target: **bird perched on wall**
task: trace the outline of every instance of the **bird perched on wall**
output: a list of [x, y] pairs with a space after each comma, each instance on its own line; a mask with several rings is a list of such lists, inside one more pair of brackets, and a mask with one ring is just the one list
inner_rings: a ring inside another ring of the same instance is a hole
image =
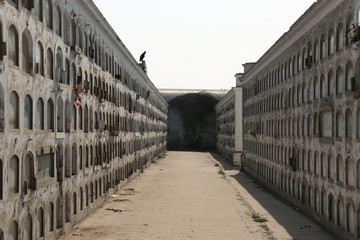
[[141, 55], [140, 58], [140, 62], [142, 62], [145, 56], [146, 52], [145, 50]]

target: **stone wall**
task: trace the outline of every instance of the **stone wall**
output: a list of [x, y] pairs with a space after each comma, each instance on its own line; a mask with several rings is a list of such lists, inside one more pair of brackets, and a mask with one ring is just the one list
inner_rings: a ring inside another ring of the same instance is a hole
[[259, 60], [240, 81], [244, 92], [244, 134], [245, 170], [253, 176], [343, 239], [352, 239], [360, 236], [360, 204], [359, 200], [360, 186], [360, 154], [359, 150], [360, 128], [360, 107], [359, 103], [360, 75], [359, 52], [344, 33], [353, 23], [358, 24], [360, 3], [352, 0], [334, 1], [321, 0], [314, 4], [304, 14]]
[[167, 104], [153, 84], [100, 13], [92, 1], [14, 0], [0, 1], [0, 146], [0, 228], [0, 239], [56, 239], [104, 202], [107, 196], [116, 191], [131, 178], [158, 156], [166, 152], [167, 138]]

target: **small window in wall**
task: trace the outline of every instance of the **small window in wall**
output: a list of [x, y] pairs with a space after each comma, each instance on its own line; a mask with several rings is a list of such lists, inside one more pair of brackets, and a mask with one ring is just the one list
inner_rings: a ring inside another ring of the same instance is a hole
[[45, 233], [45, 228], [44, 213], [43, 208], [40, 207], [38, 210], [37, 216], [38, 222], [38, 238], [40, 238], [44, 237]]
[[25, 96], [24, 105], [24, 128], [27, 129], [33, 129], [33, 110], [32, 99], [29, 94]]
[[77, 164], [78, 166], [77, 161], [78, 161], [77, 158], [77, 148], [76, 144], [73, 144], [71, 152], [72, 152], [72, 175], [76, 175], [77, 173]]
[[73, 122], [72, 120], [73, 124], [73, 129], [76, 130], [77, 130], [77, 110], [75, 105], [73, 105], [72, 110]]
[[64, 71], [63, 70], [63, 63], [62, 65], [63, 59], [60, 48], [57, 52], [56, 54], [55, 69], [55, 81], [58, 82], [63, 83], [63, 85], [66, 81], [66, 75]]
[[314, 62], [317, 62], [319, 59], [319, 44], [317, 39], [314, 44]]
[[323, 111], [325, 112], [321, 112], [320, 117], [320, 137], [332, 137], [332, 112], [330, 111]]
[[11, 194], [18, 193], [19, 191], [19, 160], [17, 156], [13, 156], [10, 160], [10, 167], [8, 172], [8, 176], [9, 192]]
[[52, 16], [53, 18], [52, 9], [52, 5], [51, 0], [46, 0], [46, 10], [45, 8], [46, 14], [45, 16], [46, 20], [46, 26], [51, 29], [53, 29], [53, 21]]
[[335, 220], [336, 207], [335, 200], [332, 194], [329, 194], [328, 199], [328, 217], [330, 222], [334, 222]]
[[73, 194], [73, 215], [76, 215], [77, 213], [77, 196], [75, 192]]
[[9, 126], [10, 129], [19, 129], [19, 99], [18, 94], [14, 91], [12, 92], [11, 93], [9, 98], [10, 102], [10, 107], [8, 112]]
[[327, 97], [325, 96], [327, 95], [326, 88], [325, 77], [322, 73], [320, 80], [320, 94], [321, 98]]
[[344, 39], [343, 34], [344, 32], [342, 23], [340, 23], [337, 28], [336, 37], [336, 50], [338, 51], [342, 49], [344, 45]]
[[[346, 216], [346, 227], [347, 231], [352, 233], [353, 234], [357, 233], [356, 232], [357, 227], [357, 223], [356, 219], [353, 205], [351, 203], [347, 205], [346, 210], [347, 211]], [[360, 219], [360, 216], [359, 217]]]
[[335, 39], [333, 30], [332, 29], [329, 33], [328, 38], [328, 55], [332, 55], [334, 53], [335, 45]]
[[356, 130], [357, 138], [360, 138], [360, 110], [358, 110], [356, 116]]
[[65, 103], [65, 110], [66, 108], [65, 115], [65, 131], [68, 133], [70, 133], [71, 129], [71, 112], [70, 108], [71, 109], [69, 100], [67, 99]]
[[84, 189], [80, 188], [80, 197], [79, 201], [80, 205], [80, 211], [84, 210], [83, 209], [83, 190]]
[[54, 74], [53, 76], [54, 71], [53, 60], [53, 54], [51, 49], [49, 48], [47, 51], [47, 56], [46, 61], [47, 59], [46, 67], [47, 65], [46, 72], [47, 70], [46, 74], [47, 78], [52, 79], [54, 79]]
[[82, 170], [83, 168], [83, 149], [81, 145], [79, 148], [79, 169]]
[[54, 209], [54, 205], [51, 201], [50, 203], [49, 210], [49, 230], [50, 232], [54, 231], [54, 215], [55, 217]]
[[65, 76], [64, 83], [69, 85], [70, 83], [70, 64], [68, 59], [66, 59], [65, 62], [65, 71], [64, 78]]
[[327, 169], [326, 168], [326, 157], [324, 153], [322, 153], [320, 159], [320, 164], [321, 164], [320, 168], [321, 172], [321, 176], [324, 177], [326, 176]]
[[323, 59], [325, 57], [326, 49], [326, 44], [325, 37], [323, 34], [320, 41], [320, 59]]
[[344, 123], [343, 116], [341, 112], [342, 111], [338, 111], [336, 115], [336, 137], [343, 137], [344, 135]]
[[354, 173], [354, 163], [352, 158], [348, 157], [346, 160], [346, 165], [345, 167], [346, 175], [345, 177], [346, 185], [353, 186], [355, 185], [354, 176], [353, 171]]
[[47, 103], [47, 129], [53, 131], [54, 131], [54, 104], [51, 98], [50, 98]]
[[350, 138], [352, 138], [353, 131], [352, 124], [353, 124], [352, 117], [352, 113], [349, 108], [346, 112], [345, 119], [345, 137]]
[[355, 80], [354, 75], [353, 65], [349, 62], [346, 67], [346, 77], [345, 75], [346, 81], [346, 91], [353, 91], [358, 90], [358, 86], [356, 86], [357, 84]]
[[360, 189], [360, 160], [358, 160], [356, 167], [356, 183], [357, 189]]
[[334, 159], [331, 153], [328, 156], [328, 178], [333, 179], [335, 179], [335, 166]]
[[9, 229], [9, 233], [8, 231], [9, 237], [9, 239], [12, 240], [17, 240], [19, 239], [18, 232], [19, 234], [19, 230], [18, 223], [15, 221], [14, 221], [10, 224]]
[[8, 47], [7, 45], [8, 51], [8, 56], [9, 64], [17, 66], [19, 66], [19, 40], [18, 33], [15, 27], [13, 25], [9, 28], [8, 37]]
[[341, 67], [340, 66], [337, 70], [336, 75], [336, 94], [339, 94], [343, 93], [343, 89], [344, 77], [343, 71]]
[[344, 228], [345, 227], [345, 223], [344, 218], [345, 220], [344, 204], [342, 199], [341, 198], [338, 200], [337, 207], [337, 221], [338, 225]]
[[37, 129], [44, 130], [44, 103], [42, 99], [40, 97], [37, 101], [36, 118], [36, 125]]
[[[0, 158], [0, 199], [3, 199], [3, 162]], [[1, 240], [1, 236], [0, 234], [0, 238]]]
[[56, 16], [57, 14], [56, 23], [56, 31], [57, 35], [62, 36], [62, 18], [61, 11], [59, 7], [60, 6], [56, 6]]
[[54, 177], [54, 153], [46, 153], [48, 154], [44, 154], [38, 155], [38, 167], [37, 178], [40, 179], [44, 179]]
[[30, 155], [32, 154], [27, 154], [25, 158], [24, 165], [25, 163], [25, 169], [24, 167], [25, 172], [24, 179], [24, 185], [25, 189], [34, 189], [35, 180], [34, 173], [34, 161], [32, 156]]
[[83, 128], [83, 113], [82, 108], [83, 107], [79, 106], [78, 111], [79, 118], [77, 119], [79, 119], [78, 123], [79, 125], [79, 129], [82, 130]]
[[337, 159], [336, 163], [337, 162], [336, 166], [337, 176], [336, 174], [337, 178], [337, 181], [340, 182], [344, 182], [344, 163], [342, 158], [341, 155], [339, 155], [338, 154]]
[[41, 75], [44, 75], [44, 51], [41, 42], [38, 42], [36, 45], [36, 57], [35, 72]]
[[57, 109], [57, 131], [59, 132], [63, 132], [64, 130], [64, 113], [63, 102], [61, 98], [61, 97], [58, 98]]
[[43, 21], [43, 0], [39, 0], [37, 1], [36, 16], [39, 21]]
[[320, 85], [317, 77], [315, 77], [314, 80], [314, 99], [318, 99], [319, 97], [320, 90], [319, 85]]
[[334, 94], [334, 90], [335, 86], [334, 81], [333, 72], [331, 69], [328, 73], [328, 95], [331, 96]]
[[26, 73], [32, 74], [33, 72], [33, 44], [32, 39], [30, 33], [28, 29], [27, 29], [23, 32], [22, 37], [22, 52], [21, 50], [22, 58], [22, 67], [23, 71], [28, 72]]
[[[23, 229], [24, 233], [23, 236], [24, 236], [23, 240], [32, 240], [33, 238], [33, 229], [32, 231], [33, 227], [32, 218], [30, 214], [28, 213], [25, 218]], [[1, 237], [0, 235], [0, 239], [2, 239]]]

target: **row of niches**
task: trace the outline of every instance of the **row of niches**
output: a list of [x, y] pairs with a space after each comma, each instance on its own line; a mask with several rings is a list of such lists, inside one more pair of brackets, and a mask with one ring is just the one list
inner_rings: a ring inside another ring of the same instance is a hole
[[71, 131], [82, 130], [85, 132], [91, 132], [97, 130], [109, 130], [113, 135], [118, 135], [120, 131], [125, 132], [142, 132], [149, 131], [166, 132], [167, 128], [165, 122], [157, 121], [161, 118], [155, 119], [153, 115], [151, 118], [144, 118], [136, 119], [132, 116], [121, 116], [121, 114], [107, 111], [97, 110], [93, 111], [93, 107], [86, 104], [78, 106], [71, 105], [69, 100], [64, 101], [59, 96], [55, 105], [53, 98], [49, 98], [45, 103], [42, 98], [38, 98], [35, 102], [29, 93], [21, 100], [16, 91], [12, 91], [6, 99], [9, 99], [9, 103], [5, 108], [5, 95], [0, 93], [0, 131], [5, 131], [6, 125], [9, 130], [16, 129], [35, 130], [45, 130], [70, 133]]
[[280, 191], [285, 192], [290, 197], [296, 200], [298, 204], [300, 204], [316, 212], [322, 221], [327, 221], [332, 225], [339, 228], [343, 233], [345, 231], [353, 235], [354, 237], [360, 224], [360, 220], [356, 216], [360, 216], [359, 203], [354, 199], [345, 197], [344, 191], [336, 191], [334, 187], [329, 187], [325, 185], [320, 185], [315, 181], [306, 181], [306, 179], [296, 175], [287, 175], [281, 170], [275, 167], [269, 165], [263, 162], [258, 162], [251, 158], [245, 158], [244, 167], [246, 168], [254, 174], [258, 175], [259, 180], [264, 181], [272, 185]]
[[[7, 61], [10, 66], [18, 66], [22, 71], [33, 75], [38, 74], [59, 83], [68, 84], [78, 88], [88, 93], [110, 101], [115, 101], [114, 97], [115, 93], [115, 82], [119, 82], [136, 92], [138, 96], [148, 100], [152, 92], [141, 85], [140, 82], [134, 79], [129, 72], [121, 68], [119, 64], [115, 63], [108, 68], [102, 68], [103, 72], [96, 69], [88, 69], [83, 71], [80, 67], [76, 67], [81, 60], [78, 56], [84, 57], [78, 48], [70, 48], [73, 50], [68, 52], [69, 46], [56, 44], [56, 40], [49, 42], [45, 35], [40, 35], [38, 39], [34, 39], [33, 35], [28, 28], [25, 28], [20, 36], [16, 25], [11, 24], [10, 26], [4, 29], [4, 36], [7, 36], [7, 42], [2, 43], [0, 54], [2, 60], [4, 55], [7, 55]], [[0, 24], [0, 38], [3, 39], [3, 31], [1, 21]], [[55, 58], [53, 52], [54, 52], [52, 44], [57, 45]], [[154, 104], [160, 108], [165, 108], [158, 101]], [[111, 79], [107, 81], [112, 83], [107, 84], [104, 78]], [[45, 50], [43, 42], [47, 42]], [[72, 64], [68, 59], [72, 59]], [[108, 63], [108, 59], [103, 61]], [[103, 57], [107, 57], [106, 53]], [[91, 61], [86, 62], [91, 64]]]
[[[165, 137], [157, 137], [150, 140], [122, 141], [117, 141], [99, 142], [95, 144], [81, 145], [68, 143], [64, 148], [62, 144], [57, 145], [57, 147], [49, 146], [38, 148], [34, 153], [29, 151], [23, 159], [14, 154], [10, 159], [3, 161], [0, 159], [0, 180], [7, 179], [8, 195], [19, 193], [21, 188], [20, 182], [26, 182], [26, 189], [36, 190], [37, 183], [40, 183], [50, 179], [56, 179], [58, 181], [80, 174], [84, 174], [95, 169], [96, 165], [101, 167], [96, 169], [98, 170], [104, 167], [108, 167], [107, 165], [116, 163], [125, 156], [135, 155], [139, 158], [152, 148], [156, 148], [162, 144], [165, 144]], [[3, 184], [0, 187], [0, 199], [2, 199], [3, 193]], [[2, 167], [9, 169], [7, 173], [3, 171]]]
[[235, 140], [231, 138], [225, 138], [217, 137], [217, 144], [218, 146], [229, 147], [233, 147], [231, 148], [235, 147]]
[[303, 171], [308, 174], [321, 177], [324, 181], [337, 182], [341, 184], [355, 188], [360, 189], [360, 160], [354, 161], [352, 154], [346, 154], [345, 158], [343, 153], [336, 153], [335, 148], [333, 148], [321, 151], [315, 151], [311, 149], [300, 149], [292, 147], [281, 146], [281, 145], [268, 144], [246, 140], [244, 146], [248, 156], [252, 154], [260, 159], [266, 160], [286, 166], [288, 170], [296, 172], [299, 171]]
[[[341, 108], [334, 112], [329, 108], [324, 109], [320, 113], [316, 112], [309, 114], [302, 114], [292, 117], [286, 117], [271, 119], [264, 118], [263, 120], [256, 120], [249, 118], [244, 118], [244, 133], [255, 137], [259, 135], [269, 136], [274, 138], [294, 136], [295, 137], [310, 137], [331, 138], [335, 137], [335, 141], [342, 141], [343, 138], [350, 139], [360, 139], [360, 111], [354, 103], [354, 107], [346, 107], [345, 114]], [[356, 111], [352, 109], [358, 109]]]
[[235, 114], [234, 112], [230, 114], [219, 115], [217, 116], [217, 120], [218, 124], [224, 124], [228, 123], [229, 124], [234, 122], [235, 118]]
[[[115, 187], [123, 181], [129, 178], [132, 174], [145, 165], [155, 156], [159, 154], [164, 149], [160, 148], [151, 153], [148, 153], [143, 156], [137, 158], [133, 161], [113, 168], [107, 172], [99, 172], [96, 177], [87, 179], [79, 186], [68, 189], [64, 189], [64, 195], [54, 194], [39, 206], [28, 208], [26, 214], [22, 214], [20, 219], [19, 217], [12, 218], [6, 226], [9, 226], [8, 231], [5, 231], [6, 235], [4, 237], [4, 231], [0, 227], [0, 236], [4, 239], [12, 238], [13, 239], [18, 239], [18, 236], [24, 236], [28, 239], [33, 239], [34, 235], [38, 239], [42, 238], [46, 235], [53, 233], [56, 229], [59, 230], [63, 228], [64, 224], [76, 221], [77, 215], [90, 208], [95, 204], [101, 203], [103, 198], [110, 189]], [[27, 188], [25, 195], [31, 193], [30, 185], [25, 184]]]
[[345, 66], [345, 73], [341, 65], [336, 68], [336, 72], [332, 67], [329, 68], [327, 73], [323, 73], [314, 77], [310, 77], [307, 81], [302, 81], [298, 84], [292, 83], [280, 87], [271, 92], [266, 93], [263, 97], [262, 95], [250, 102], [250, 101], [244, 104], [244, 115], [248, 116], [256, 114], [289, 109], [306, 104], [312, 104], [318, 100], [324, 99], [326, 101], [335, 100], [346, 94], [353, 96], [353, 99], [360, 97], [360, 74], [353, 74], [356, 72], [360, 72], [360, 61], [358, 59], [355, 72], [352, 61], [348, 61]]
[[231, 136], [235, 134], [235, 127], [233, 125], [227, 124], [222, 124], [224, 125], [219, 125], [218, 130], [218, 134], [226, 135], [230, 135]]
[[[261, 93], [287, 82], [304, 72], [309, 72], [318, 67], [325, 61], [330, 61], [338, 56], [343, 52], [350, 53], [347, 55], [355, 55], [356, 52], [352, 50], [352, 44], [351, 39], [348, 35], [344, 33], [352, 27], [352, 24], [358, 24], [357, 14], [351, 13], [347, 13], [342, 15], [345, 18], [339, 21], [339, 18], [324, 18], [324, 24], [316, 24], [305, 36], [313, 37], [312, 39], [304, 38], [298, 39], [291, 47], [280, 54], [277, 54], [277, 58], [272, 61], [273, 62], [279, 63], [276, 67], [269, 65], [245, 85], [244, 90], [245, 101]], [[302, 49], [298, 51], [298, 45], [302, 45]], [[288, 56], [290, 52], [295, 54]], [[360, 84], [357, 84], [357, 88], [359, 89]], [[323, 25], [327, 25], [326, 29]]]
[[235, 105], [234, 101], [230, 101], [230, 102], [223, 104], [224, 105], [220, 107], [216, 112], [216, 113], [218, 117], [222, 115], [222, 114], [232, 110], [234, 110], [234, 103]]
[[[47, 59], [45, 67], [44, 63], [41, 44], [38, 44], [40, 57], [40, 64], [35, 65], [39, 71], [40, 75], [44, 75], [43, 68], [47, 69], [45, 79], [51, 79], [55, 79], [55, 83], [59, 83], [72, 86], [73, 91], [76, 95], [81, 94], [85, 96], [94, 96], [98, 97], [100, 102], [108, 101], [114, 103], [117, 107], [123, 106], [129, 111], [133, 111], [133, 109], [138, 112], [144, 113], [146, 111], [144, 106], [137, 101], [135, 101], [132, 95], [136, 95], [136, 100], [139, 100], [141, 96], [144, 100], [150, 100], [151, 95], [151, 91], [146, 92], [141, 88], [137, 82], [130, 80], [129, 88], [139, 92], [138, 93], [132, 94], [129, 92], [124, 92], [120, 86], [116, 87], [114, 82], [111, 84], [106, 83], [106, 81], [100, 77], [94, 76], [94, 78], [92, 73], [88, 74], [87, 71], [83, 71], [81, 67], [77, 68], [75, 62], [70, 65], [69, 61], [65, 59], [65, 70], [62, 66], [61, 50], [59, 50], [54, 66], [53, 61], [53, 57], [52, 50], [48, 48], [46, 60]], [[26, 59], [26, 54], [22, 54], [23, 62], [31, 63], [32, 59]], [[61, 85], [57, 85], [56, 90], [61, 92], [67, 88], [62, 89]], [[8, 61], [10, 65], [15, 64], [10, 58], [7, 58], [11, 61]], [[56, 77], [54, 78], [54, 72], [56, 72]], [[126, 78], [123, 82], [127, 83]], [[10, 69], [16, 72], [16, 69]], [[35, 81], [41, 79], [35, 78]], [[28, 45], [28, 41], [25, 41]]]

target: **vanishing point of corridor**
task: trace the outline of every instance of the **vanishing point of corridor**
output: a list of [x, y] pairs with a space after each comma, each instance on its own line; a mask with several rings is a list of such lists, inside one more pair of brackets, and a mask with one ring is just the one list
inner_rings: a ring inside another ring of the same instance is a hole
[[[216, 154], [193, 152], [168, 152], [165, 158], [160, 158], [142, 173], [136, 177], [119, 192], [111, 196], [103, 206], [87, 217], [71, 231], [61, 239], [79, 240], [84, 239], [132, 239], [137, 240], [144, 239], [148, 240], [157, 239], [230, 239], [318, 239], [335, 239], [311, 220], [292, 208], [286, 205], [259, 186], [249, 177], [228, 165]], [[255, 221], [256, 217], [268, 220], [267, 222]]]

